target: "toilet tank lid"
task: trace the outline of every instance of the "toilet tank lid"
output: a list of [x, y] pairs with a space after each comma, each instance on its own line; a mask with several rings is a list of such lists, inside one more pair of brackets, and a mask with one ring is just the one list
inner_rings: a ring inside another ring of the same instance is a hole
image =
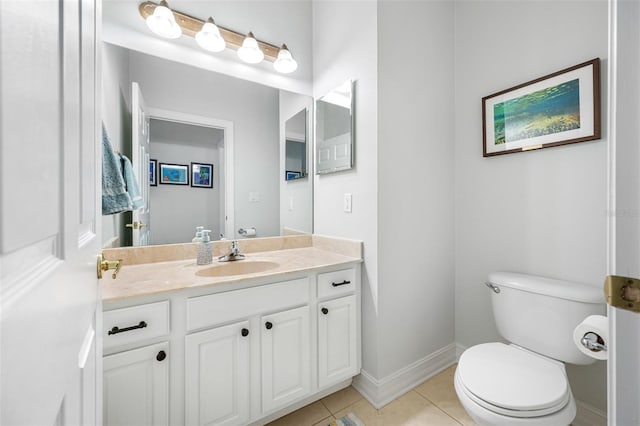
[[494, 272], [489, 275], [489, 282], [496, 285], [507, 287], [538, 294], [586, 303], [603, 304], [605, 303], [603, 287], [582, 283], [537, 276], [511, 272]]

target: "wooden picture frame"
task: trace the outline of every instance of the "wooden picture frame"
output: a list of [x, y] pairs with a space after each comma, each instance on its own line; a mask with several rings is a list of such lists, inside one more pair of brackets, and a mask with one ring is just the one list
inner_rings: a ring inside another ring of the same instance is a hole
[[183, 185], [189, 185], [189, 166], [185, 165], [166, 163], [159, 163], [159, 175], [158, 179], [160, 184]]
[[157, 186], [157, 160], [153, 159], [149, 159], [149, 185], [152, 186]]
[[493, 94], [482, 98], [483, 136], [483, 157], [531, 150], [600, 139], [601, 135], [600, 112], [600, 58], [591, 60]]
[[213, 164], [203, 163], [197, 163], [191, 162], [191, 187], [208, 188], [213, 188]]

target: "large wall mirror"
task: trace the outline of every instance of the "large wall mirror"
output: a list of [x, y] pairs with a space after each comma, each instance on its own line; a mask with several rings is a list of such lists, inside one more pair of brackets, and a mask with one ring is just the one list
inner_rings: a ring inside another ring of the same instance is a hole
[[353, 168], [354, 122], [354, 85], [352, 80], [348, 80], [322, 97], [316, 100], [316, 174], [325, 174]]
[[[150, 126], [149, 158], [161, 163], [192, 166], [192, 162], [212, 166], [212, 186], [167, 185], [160, 182], [149, 189], [149, 244], [165, 244], [190, 242], [198, 225], [212, 230], [212, 237], [243, 238], [237, 231], [241, 228], [255, 228], [259, 238], [286, 234], [285, 227], [304, 233], [312, 233], [312, 185], [295, 185], [296, 194], [284, 194], [282, 174], [284, 170], [285, 121], [314, 101], [309, 97], [172, 61], [111, 44], [103, 43], [103, 120], [114, 148], [130, 157], [132, 149], [132, 82], [137, 82], [146, 105]], [[103, 217], [103, 245], [108, 246], [124, 246], [133, 244], [131, 234], [137, 231], [125, 225], [133, 222], [130, 212]], [[309, 173], [308, 165], [299, 167], [301, 172]]]
[[307, 120], [307, 110], [303, 109], [285, 122], [285, 181], [294, 180], [304, 178], [308, 176], [307, 157], [307, 130], [306, 126]]

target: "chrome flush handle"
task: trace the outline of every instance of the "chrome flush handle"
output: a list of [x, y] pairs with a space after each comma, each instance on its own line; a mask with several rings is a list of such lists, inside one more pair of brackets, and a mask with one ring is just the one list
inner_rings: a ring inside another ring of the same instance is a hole
[[494, 293], [499, 294], [500, 292], [500, 288], [496, 285], [492, 283], [487, 281], [486, 283], [485, 281], [485, 285], [491, 289]]

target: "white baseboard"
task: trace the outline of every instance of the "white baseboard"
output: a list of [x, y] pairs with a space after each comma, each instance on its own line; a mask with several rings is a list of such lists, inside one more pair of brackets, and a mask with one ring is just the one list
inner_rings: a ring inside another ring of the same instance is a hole
[[373, 377], [364, 370], [362, 370], [360, 375], [355, 377], [352, 385], [377, 409], [387, 404], [412, 389], [419, 384], [432, 377], [456, 362], [457, 358], [457, 347], [454, 342], [400, 370], [390, 375], [378, 380]]
[[468, 346], [462, 345], [458, 343], [456, 343], [456, 361], [459, 361], [460, 357], [465, 350], [468, 349]]
[[576, 417], [571, 424], [573, 426], [607, 426], [607, 413], [592, 406], [583, 402], [576, 400], [577, 412]]

